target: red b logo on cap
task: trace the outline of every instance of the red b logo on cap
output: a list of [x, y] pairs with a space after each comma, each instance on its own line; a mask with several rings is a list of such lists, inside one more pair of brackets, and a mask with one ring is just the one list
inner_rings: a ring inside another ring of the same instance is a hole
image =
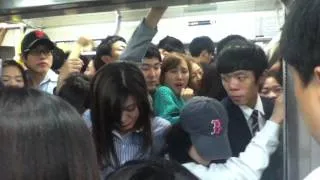
[[36, 31], [35, 30], [35, 34], [37, 38], [43, 38], [45, 35], [46, 34], [42, 31], [38, 31], [40, 30]]
[[222, 131], [223, 131], [222, 124], [221, 120], [219, 119], [215, 119], [217, 120], [212, 120], [211, 123], [213, 126], [212, 130], [213, 130], [211, 133], [211, 135], [221, 135]]

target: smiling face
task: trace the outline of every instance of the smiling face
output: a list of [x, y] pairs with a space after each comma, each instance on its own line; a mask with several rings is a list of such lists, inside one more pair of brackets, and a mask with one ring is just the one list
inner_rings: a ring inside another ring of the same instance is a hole
[[113, 61], [119, 60], [120, 56], [123, 52], [127, 45], [125, 42], [121, 41], [116, 41], [116, 42], [112, 44], [112, 48], [111, 57]]

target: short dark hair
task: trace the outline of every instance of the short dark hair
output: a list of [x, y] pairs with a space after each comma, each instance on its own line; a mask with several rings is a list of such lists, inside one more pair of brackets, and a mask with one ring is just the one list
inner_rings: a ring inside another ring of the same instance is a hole
[[187, 60], [187, 56], [183, 54], [175, 53], [171, 54], [170, 54], [165, 57], [164, 57], [161, 68], [160, 80], [160, 84], [164, 85], [165, 78], [165, 74], [170, 70], [175, 68], [180, 65], [182, 61], [185, 61], [187, 64], [189, 72], [189, 79], [188, 84], [190, 83], [191, 77], [191, 63]]
[[65, 80], [58, 94], [58, 95], [69, 103], [81, 114], [89, 107], [90, 101], [89, 103], [90, 85], [90, 78], [82, 74], [78, 73], [73, 73]]
[[106, 55], [111, 56], [112, 50], [112, 46], [115, 42], [120, 41], [126, 43], [126, 41], [123, 37], [115, 35], [111, 36], [109, 36], [103, 40], [101, 42], [98, 46], [96, 50], [96, 54], [94, 62], [94, 66], [96, 70], [98, 70], [105, 64], [101, 59], [102, 56]]
[[[133, 96], [136, 100], [139, 111], [139, 116], [136, 122], [135, 127], [137, 130], [142, 129], [143, 144], [142, 151], [146, 151], [152, 144], [151, 122], [150, 120], [152, 113], [148, 97], [148, 92], [145, 80], [141, 70], [136, 65], [125, 62], [115, 62], [103, 66], [92, 79], [90, 90], [91, 111], [93, 135], [97, 149], [98, 161], [103, 166], [111, 165], [118, 166], [119, 164], [117, 155], [116, 155], [112, 131], [117, 130], [121, 127], [121, 123], [122, 107], [129, 96]], [[116, 162], [112, 163], [114, 159]]]
[[320, 9], [320, 1], [316, 0], [309, 0], [307, 1], [297, 0], [293, 2], [290, 12], [287, 17], [284, 25], [280, 42], [280, 52], [283, 56], [285, 61], [295, 69], [298, 73], [300, 78], [306, 87], [310, 82], [313, 77], [313, 71], [315, 67], [320, 65], [320, 54], [319, 52], [320, 46], [319, 42], [320, 36], [319, 32], [320, 20], [319, 21], [320, 15], [319, 13]]
[[89, 131], [80, 115], [67, 103], [59, 98], [34, 89], [16, 88], [4, 88], [0, 90], [0, 143], [1, 147], [0, 152], [1, 164], [0, 173], [2, 179], [15, 179], [19, 180], [26, 179], [38, 179], [55, 180], [59, 179], [72, 180], [78, 180], [82, 179], [93, 180], [99, 179], [98, 165], [94, 145]]
[[176, 161], [182, 164], [184, 163], [193, 162], [193, 161], [189, 155], [189, 151], [192, 145], [191, 139], [188, 133], [183, 130], [180, 123], [173, 125], [171, 129], [169, 131], [166, 137], [167, 149], [168, 154], [170, 158], [171, 159]]
[[166, 36], [166, 37], [159, 41], [158, 47], [159, 49], [163, 49], [168, 52], [172, 52], [185, 53], [185, 48], [183, 43], [178, 39], [170, 36]]
[[218, 55], [225, 46], [231, 42], [236, 41], [246, 41], [248, 40], [244, 37], [240, 35], [230, 35], [226, 37], [219, 41], [216, 48], [216, 54]]
[[5, 60], [4, 62], [3, 60], [2, 67], [3, 69], [7, 67], [14, 67], [18, 68], [18, 69], [22, 75], [22, 76], [24, 83], [24, 87], [28, 87], [28, 81], [26, 73], [23, 67], [18, 63], [14, 60]]
[[169, 180], [197, 180], [199, 179], [184, 167], [178, 163], [173, 161], [162, 159], [152, 159], [148, 160], [140, 160], [130, 161], [106, 178], [109, 180], [164, 180], [162, 179]]
[[255, 76], [256, 82], [257, 82], [260, 77], [261, 77], [268, 66], [268, 63], [266, 55], [264, 51], [258, 46], [250, 42], [233, 42], [235, 43], [231, 43], [220, 52], [217, 57], [217, 69], [219, 74], [224, 74], [229, 73], [240, 70], [246, 70], [253, 71]]
[[211, 37], [205, 36], [201, 36], [193, 39], [190, 44], [189, 47], [190, 54], [194, 57], [199, 57], [202, 51], [205, 50], [209, 53], [210, 53], [214, 54], [215, 48], [214, 42], [209, 38]]
[[62, 67], [65, 62], [67, 58], [67, 57], [63, 50], [55, 46], [53, 50], [52, 49], [52, 54], [53, 58], [52, 65], [51, 69], [56, 72]]
[[146, 53], [145, 56], [145, 58], [149, 58], [148, 59], [152, 58], [156, 58], [161, 62], [162, 60], [159, 50], [154, 44], [150, 43]]

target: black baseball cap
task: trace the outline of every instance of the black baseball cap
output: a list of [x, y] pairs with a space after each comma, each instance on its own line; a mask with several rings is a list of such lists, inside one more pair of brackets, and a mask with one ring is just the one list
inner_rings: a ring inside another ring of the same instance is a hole
[[47, 46], [50, 50], [54, 49], [55, 45], [49, 38], [46, 33], [40, 30], [35, 30], [25, 35], [22, 41], [21, 47], [21, 51], [23, 54], [26, 53], [37, 46], [37, 45], [42, 44]]
[[202, 157], [206, 160], [224, 160], [229, 158], [232, 156], [231, 149], [228, 136], [228, 116], [226, 111], [224, 107], [218, 100], [211, 98], [197, 96], [188, 101], [182, 110], [180, 115], [181, 125], [184, 131], [186, 131], [190, 136], [192, 144], [195, 148], [201, 157]]

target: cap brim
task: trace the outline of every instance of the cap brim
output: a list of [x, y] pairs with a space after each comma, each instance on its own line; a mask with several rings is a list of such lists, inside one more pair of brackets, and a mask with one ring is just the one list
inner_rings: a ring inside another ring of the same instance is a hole
[[228, 137], [227, 135], [215, 136], [217, 137], [209, 136], [205, 136], [193, 135], [195, 136], [191, 136], [191, 139], [192, 143], [201, 157], [204, 159], [209, 161], [214, 160], [222, 160], [230, 158], [232, 155], [231, 149]]
[[55, 45], [51, 40], [45, 38], [43, 39], [38, 39], [34, 41], [31, 43], [30, 44], [27, 48], [29, 50], [39, 45], [46, 45], [49, 49], [50, 50], [54, 49]]

